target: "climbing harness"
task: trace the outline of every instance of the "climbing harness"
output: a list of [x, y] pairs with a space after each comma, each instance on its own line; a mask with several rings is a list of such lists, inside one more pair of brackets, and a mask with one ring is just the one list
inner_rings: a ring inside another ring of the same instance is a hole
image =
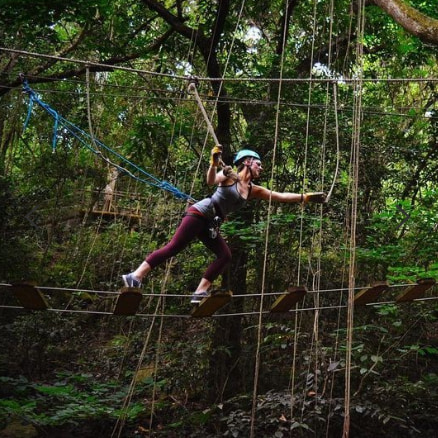
[[220, 229], [221, 223], [222, 225], [223, 220], [220, 216], [216, 216], [210, 221], [209, 226], [210, 224], [209, 230], [209, 234], [210, 238], [214, 239], [218, 236]]

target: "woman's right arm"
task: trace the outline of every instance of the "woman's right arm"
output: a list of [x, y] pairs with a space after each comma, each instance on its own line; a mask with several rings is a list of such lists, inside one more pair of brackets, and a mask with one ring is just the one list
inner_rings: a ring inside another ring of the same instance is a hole
[[206, 181], [209, 186], [221, 184], [227, 178], [222, 171], [218, 172], [217, 169], [221, 162], [222, 146], [220, 145], [215, 145], [211, 151], [210, 160], [210, 166], [208, 169], [206, 177]]
[[214, 185], [219, 185], [224, 182], [227, 178], [223, 173], [223, 171], [221, 171], [217, 172], [217, 168], [216, 166], [212, 166], [210, 165], [207, 172], [206, 179], [207, 185], [211, 186]]

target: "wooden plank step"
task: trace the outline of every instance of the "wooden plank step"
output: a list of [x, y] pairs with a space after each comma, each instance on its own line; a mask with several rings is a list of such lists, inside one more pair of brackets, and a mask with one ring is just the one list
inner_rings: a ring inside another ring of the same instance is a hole
[[375, 302], [380, 295], [382, 293], [388, 289], [389, 285], [387, 281], [374, 282], [369, 288], [363, 289], [356, 294], [354, 298], [354, 305], [365, 305], [371, 302]]
[[142, 290], [138, 288], [124, 287], [120, 289], [120, 294], [117, 300], [116, 305], [113, 312], [116, 315], [126, 315], [124, 316], [134, 315], [138, 310], [140, 303], [142, 299]]
[[191, 317], [207, 317], [212, 315], [224, 306], [231, 300], [233, 295], [232, 291], [225, 291], [213, 291], [211, 295], [205, 298], [200, 302], [198, 306], [194, 307], [191, 312]]
[[45, 310], [49, 307], [45, 297], [39, 289], [35, 285], [30, 282], [24, 282], [20, 283], [16, 283], [12, 284], [12, 288], [13, 292], [19, 301], [23, 308], [33, 310]]
[[303, 286], [289, 286], [287, 292], [280, 296], [276, 300], [271, 307], [270, 312], [275, 313], [286, 312], [290, 310], [297, 302], [304, 298], [308, 290]]
[[397, 303], [411, 301], [415, 299], [422, 298], [424, 297], [425, 292], [436, 284], [436, 280], [433, 278], [424, 278], [422, 279], [418, 279], [416, 284], [407, 287], [402, 293], [396, 300]]

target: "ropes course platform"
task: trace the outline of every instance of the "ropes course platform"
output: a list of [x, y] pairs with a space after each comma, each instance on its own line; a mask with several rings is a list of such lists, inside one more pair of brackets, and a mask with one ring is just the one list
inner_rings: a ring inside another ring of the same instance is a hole
[[296, 304], [303, 299], [307, 292], [307, 289], [303, 286], [294, 287], [289, 285], [287, 292], [282, 295], [278, 298], [276, 300], [271, 307], [270, 312], [275, 313], [287, 312]]
[[[186, 299], [190, 297], [186, 294], [167, 294], [147, 293], [141, 289], [123, 287], [119, 291], [101, 290], [94, 290], [36, 285], [33, 281], [22, 281], [11, 284], [0, 283], [0, 289], [12, 291], [11, 297], [13, 301], [3, 303], [0, 308], [32, 310], [38, 311], [42, 310], [72, 313], [89, 313], [106, 315], [135, 316], [143, 317], [156, 316], [195, 318], [199, 317], [253, 315], [260, 314], [260, 312], [223, 313], [217, 314], [215, 313], [230, 302], [233, 296], [246, 299], [261, 297], [261, 293], [234, 295], [231, 291], [223, 290], [218, 290], [202, 300], [200, 304], [192, 309], [189, 313], [178, 315], [164, 313], [160, 315], [154, 314], [144, 314], [138, 311], [142, 298], [146, 296], [158, 299], [163, 296], [170, 298]], [[354, 298], [354, 304], [358, 306], [375, 306], [391, 304], [399, 304], [407, 302], [424, 302], [432, 300], [438, 300], [438, 296], [426, 296], [426, 292], [437, 284], [433, 277], [416, 280], [416, 283], [390, 284], [386, 281], [378, 281], [367, 287], [356, 287], [357, 292]], [[265, 314], [269, 314], [347, 308], [346, 304], [313, 306], [293, 307], [310, 294], [348, 291], [348, 288], [343, 288], [320, 290], [309, 290], [304, 286], [294, 286], [290, 285], [286, 292], [272, 292], [263, 295], [276, 297], [275, 301], [270, 308], [261, 311]], [[98, 302], [103, 303], [110, 299], [113, 304], [113, 309], [101, 311], [94, 308], [85, 310], [82, 306], [81, 310], [68, 308], [73, 295], [77, 297], [83, 293], [100, 295], [103, 299]], [[64, 294], [62, 299], [68, 299], [68, 306], [63, 308], [61, 304], [49, 306], [49, 299], [55, 291]], [[390, 289], [403, 289], [397, 298], [393, 297], [381, 302], [376, 301]]]
[[140, 288], [125, 287], [121, 289], [121, 290], [114, 309], [114, 315], [121, 315], [128, 316], [136, 314], [138, 310], [140, 303], [142, 299], [142, 292]]
[[44, 296], [38, 288], [33, 283], [29, 282], [24, 282], [20, 283], [14, 283], [11, 287], [14, 294], [22, 306], [23, 308], [31, 310], [45, 310], [49, 307], [47, 302]]
[[212, 315], [223, 307], [231, 301], [233, 295], [232, 291], [225, 291], [213, 291], [211, 295], [205, 298], [201, 301], [199, 305], [192, 309], [191, 314], [192, 317], [208, 317]]
[[97, 197], [92, 208], [90, 209], [81, 208], [81, 214], [85, 216], [85, 214], [109, 219], [122, 218], [126, 218], [135, 222], [140, 222], [147, 211], [146, 209], [142, 210], [141, 207], [141, 202], [148, 203], [149, 198], [135, 194], [131, 194], [127, 192], [111, 189], [110, 192], [98, 190], [88, 192], [84, 191], [82, 195], [88, 199], [93, 196]]
[[409, 286], [403, 291], [401, 295], [397, 297], [396, 302], [399, 303], [411, 301], [417, 299], [424, 297], [425, 292], [436, 284], [436, 280], [432, 278], [426, 278], [422, 279], [418, 279], [416, 284]]
[[389, 283], [386, 281], [382, 281], [380, 282], [376, 282], [372, 284], [370, 288], [363, 289], [355, 295], [354, 300], [354, 305], [365, 305], [372, 302], [375, 302], [381, 294], [389, 288]]

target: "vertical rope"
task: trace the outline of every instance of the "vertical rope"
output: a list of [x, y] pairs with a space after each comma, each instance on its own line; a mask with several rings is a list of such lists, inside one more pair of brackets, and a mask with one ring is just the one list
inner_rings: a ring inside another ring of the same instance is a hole
[[351, 215], [350, 247], [349, 270], [349, 283], [347, 313], [347, 335], [345, 377], [345, 388], [343, 438], [348, 438], [350, 431], [351, 364], [351, 357], [353, 338], [353, 322], [354, 300], [355, 274], [356, 252], [357, 199], [358, 195], [359, 164], [360, 132], [362, 111], [363, 71], [363, 44], [365, 13], [365, 1], [359, 0], [357, 30], [358, 40], [356, 48], [356, 52], [358, 68], [358, 79], [354, 84], [353, 132], [351, 152], [352, 156], [352, 192]]
[[91, 109], [90, 88], [90, 71], [88, 65], [86, 68], [86, 91], [87, 113], [88, 125], [89, 129], [90, 137], [95, 147], [97, 148], [93, 127], [91, 113]]
[[[314, 295], [314, 305], [315, 309], [313, 330], [314, 344], [314, 370], [313, 385], [315, 404], [315, 408], [319, 400], [320, 391], [319, 384], [319, 358], [320, 336], [319, 337], [320, 303], [321, 269], [323, 225], [323, 205], [319, 205], [319, 210], [320, 226], [316, 237], [317, 241], [315, 244], [317, 253], [316, 271], [313, 275], [313, 288], [316, 292]], [[328, 202], [333, 191], [339, 167], [339, 138], [337, 114], [337, 94], [336, 82], [333, 83], [333, 95], [331, 100], [331, 85], [328, 81], [326, 85], [323, 136], [321, 158], [321, 187], [324, 187], [326, 165], [325, 167], [327, 153], [326, 149], [327, 145], [329, 114], [333, 104], [334, 110], [337, 151], [336, 162], [336, 168], [331, 187], [325, 202]], [[332, 46], [334, 13], [334, 0], [331, 0], [329, 7], [329, 37], [327, 66], [330, 72], [332, 65]]]
[[[90, 84], [90, 73], [88, 65], [86, 68], [86, 93], [87, 111], [87, 115], [90, 137], [91, 140], [95, 148], [98, 149], [95, 139], [91, 114]], [[103, 220], [103, 216], [101, 215], [98, 222], [93, 240], [91, 245], [86, 259], [83, 265], [82, 272], [78, 279], [76, 283], [76, 288], [81, 284], [86, 272], [91, 256], [98, 238], [98, 233]]]
[[[117, 420], [110, 438], [116, 437], [120, 438], [127, 418], [128, 410], [130, 404], [135, 390], [136, 378], [141, 367], [145, 356], [156, 320], [159, 318], [158, 313], [159, 308], [164, 305], [163, 303], [164, 297], [162, 296], [166, 288], [170, 272], [170, 268], [172, 263], [172, 259], [167, 263], [165, 275], [161, 289], [161, 293], [156, 305], [151, 321], [146, 338], [135, 369], [133, 377], [129, 386], [128, 392], [125, 398], [121, 409], [121, 413]], [[161, 316], [160, 321], [159, 334], [157, 343], [161, 340], [161, 335], [163, 324], [164, 316]], [[156, 371], [157, 357], [154, 363], [154, 376], [156, 379]], [[155, 385], [156, 381], [154, 380], [153, 393], [155, 397], [156, 392]], [[154, 405], [154, 400], [153, 400], [151, 416], [153, 415]]]
[[[262, 284], [259, 308], [257, 336], [257, 344], [255, 358], [254, 383], [253, 390], [250, 431], [250, 438], [255, 438], [255, 428], [257, 404], [257, 399], [258, 383], [260, 372], [260, 353], [262, 337], [262, 325], [265, 288], [267, 265], [270, 226], [272, 199], [272, 191], [269, 196], [267, 221], [264, 248], [264, 255], [262, 277]], [[280, 123], [280, 111], [283, 73], [285, 51], [287, 32], [287, 24], [285, 22], [282, 45], [282, 52], [280, 64], [279, 84], [278, 88], [276, 109], [275, 126], [274, 140], [272, 164], [270, 179], [270, 187], [272, 188], [274, 183], [275, 165], [278, 142]], [[288, 16], [287, 12], [288, 4], [286, 1], [285, 21]]]
[[[158, 334], [158, 338], [156, 344], [157, 346], [154, 364], [153, 388], [152, 397], [152, 403], [150, 415], [150, 425], [152, 426], [155, 409], [156, 396], [157, 392], [157, 387], [158, 367], [161, 356], [162, 342], [162, 337], [164, 322], [165, 318], [164, 317], [165, 304], [166, 302], [164, 294], [166, 293], [166, 289], [169, 277], [172, 264], [173, 258], [172, 258], [167, 265], [166, 273], [165, 278], [162, 285], [161, 292], [162, 296], [158, 299], [157, 309], [160, 304], [162, 309]], [[152, 427], [149, 427], [149, 435], [151, 438]]]
[[[349, 256], [349, 239], [348, 226], [350, 218], [350, 214], [347, 206], [345, 211], [344, 228], [343, 244], [341, 245], [344, 249], [342, 275], [341, 284], [341, 288], [344, 288], [345, 281], [348, 281], [347, 265]], [[333, 361], [339, 360], [338, 358], [340, 339], [340, 331], [342, 311], [339, 307], [337, 322], [337, 326], [333, 356]], [[337, 141], [337, 153], [340, 154], [339, 137], [338, 107], [337, 100], [338, 97], [337, 92], [337, 83], [335, 83], [334, 96], [335, 102], [335, 122], [337, 125], [336, 129], [337, 133], [336, 135]], [[329, 438], [330, 434], [330, 423], [333, 404], [330, 404], [330, 409], [327, 417], [326, 434], [326, 438]], [[330, 399], [332, 399], [337, 373], [332, 373], [332, 376], [330, 388]], [[352, 35], [353, 12], [351, 7], [350, 12], [350, 18], [348, 28], [348, 35]], [[352, 187], [350, 183], [347, 188], [346, 199], [350, 199]], [[340, 306], [344, 299], [344, 294], [342, 290], [339, 296], [339, 304]], [[348, 53], [346, 53], [344, 57], [343, 68], [345, 70], [348, 57]], [[351, 169], [351, 161], [350, 163], [350, 171]]]
[[[317, 5], [317, 0], [314, 0], [313, 17], [313, 34], [311, 46], [309, 79], [310, 79], [308, 91], [307, 104], [306, 130], [305, 133], [305, 143], [304, 148], [305, 152], [303, 166], [302, 188], [303, 192], [306, 190], [308, 152], [310, 125], [310, 115], [313, 85], [312, 78], [313, 74], [312, 71], [314, 55], [316, 29]], [[302, 241], [304, 222], [304, 206], [301, 207], [300, 230], [300, 237], [299, 248], [302, 249]], [[298, 252], [297, 281], [299, 285], [301, 281], [301, 251]]]
[[[307, 184], [307, 167], [309, 143], [310, 121], [310, 115], [313, 87], [313, 83], [311, 80], [309, 83], [307, 101], [307, 112], [305, 137], [303, 170], [302, 187], [302, 191], [305, 192]], [[297, 346], [299, 338], [298, 312], [295, 312], [294, 342], [292, 374], [291, 389], [291, 421], [293, 418], [294, 414], [295, 376], [295, 367], [297, 351]], [[301, 285], [302, 246], [303, 242], [304, 216], [304, 207], [302, 204], [301, 209], [298, 258], [297, 265], [297, 283]], [[309, 78], [312, 79], [313, 74], [312, 72], [314, 56], [315, 45], [317, 9], [317, 0], [314, 0], [313, 5], [313, 33], [311, 45]], [[301, 417], [303, 416], [304, 406], [304, 400], [305, 396], [303, 396], [303, 403], [301, 407]], [[298, 308], [298, 303], [295, 307]], [[313, 344], [313, 337], [312, 339], [312, 346]], [[308, 368], [309, 373], [310, 368]]]

